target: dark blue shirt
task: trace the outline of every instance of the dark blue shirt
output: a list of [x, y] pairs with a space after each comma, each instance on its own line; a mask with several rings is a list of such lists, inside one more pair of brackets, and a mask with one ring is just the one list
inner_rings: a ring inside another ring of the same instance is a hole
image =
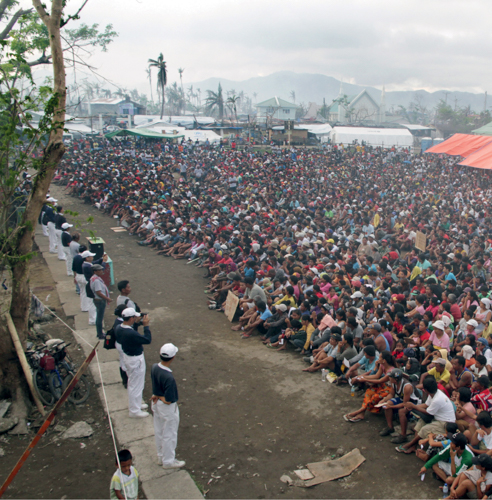
[[172, 372], [162, 368], [158, 364], [154, 364], [151, 370], [152, 390], [154, 396], [164, 397], [167, 402], [174, 403], [178, 401], [178, 392], [176, 383]]
[[143, 335], [140, 334], [130, 326], [128, 326], [121, 324], [115, 330], [116, 341], [121, 345], [124, 353], [129, 356], [140, 356], [143, 352], [143, 345], [151, 343], [151, 333], [148, 326], [144, 326], [144, 331]]

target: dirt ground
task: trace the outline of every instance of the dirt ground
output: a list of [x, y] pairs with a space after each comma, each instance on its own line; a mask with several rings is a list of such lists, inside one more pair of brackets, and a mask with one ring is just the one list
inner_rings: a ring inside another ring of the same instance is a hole
[[[55, 420], [36, 447], [7, 491], [3, 498], [107, 498], [109, 494], [109, 485], [114, 468], [114, 452], [107, 418], [99, 399], [90, 374], [88, 374], [91, 382], [91, 395], [86, 404], [76, 406], [69, 402], [65, 403]], [[71, 326], [70, 318], [65, 317], [55, 285], [44, 259], [38, 255], [32, 260], [31, 285], [34, 293], [51, 309]], [[35, 419], [29, 424], [32, 432], [29, 436], [11, 436], [7, 434], [0, 436], [0, 446], [6, 454], [0, 458], [0, 482], [3, 482], [34, 436], [43, 420]], [[53, 338], [61, 338], [71, 344], [67, 349], [78, 366], [83, 362], [84, 357], [70, 330], [58, 320], [40, 323], [40, 334], [48, 334]], [[77, 440], [71, 439], [60, 439], [60, 430], [69, 427], [77, 421], [87, 421], [95, 431], [91, 437]]]
[[[242, 341], [223, 314], [208, 310], [201, 269], [157, 255], [151, 249], [138, 246], [135, 237], [111, 231], [116, 221], [75, 199], [65, 196], [60, 188], [55, 187], [51, 190], [61, 205], [78, 212], [86, 237], [90, 228], [106, 241], [105, 249], [113, 260], [116, 281], [126, 279], [131, 281], [132, 297], [151, 317], [152, 344], [144, 349], [147, 362], [146, 398], [151, 396], [150, 365], [158, 360], [158, 349], [163, 343], [173, 342], [180, 348], [173, 367], [179, 390], [181, 419], [177, 455], [186, 461], [186, 468], [211, 498], [439, 498], [438, 484], [429, 473], [422, 483], [418, 472], [422, 464], [416, 457], [398, 454], [388, 438], [381, 438], [378, 433], [385, 425], [382, 416], [370, 415], [365, 423], [351, 424], [344, 421], [341, 415], [360, 406], [361, 399], [351, 397], [349, 391], [321, 381], [321, 375], [303, 373], [304, 363], [295, 352], [279, 353], [265, 348], [256, 337]], [[351, 450], [358, 447], [367, 461], [348, 478], [307, 489], [283, 484], [279, 478], [285, 473], [294, 478], [293, 470]], [[91, 491], [79, 496], [106, 498], [111, 470], [111, 448], [106, 432], [91, 440], [93, 463], [87, 464], [74, 442], [74, 458], [92, 478]], [[45, 492], [44, 497], [77, 496], [83, 477], [73, 473], [73, 484], [61, 492], [56, 481], [50, 481], [52, 493]], [[19, 483], [36, 483], [30, 473], [44, 466], [62, 467], [62, 461], [54, 455], [50, 462], [32, 463]], [[91, 398], [91, 407], [99, 410], [93, 418], [101, 423], [101, 432], [105, 429], [100, 403]], [[106, 311], [106, 326], [112, 324], [112, 311]], [[95, 219], [91, 225], [84, 222], [90, 214]], [[38, 496], [32, 484], [29, 496]], [[117, 297], [117, 288], [113, 287], [113, 298]]]

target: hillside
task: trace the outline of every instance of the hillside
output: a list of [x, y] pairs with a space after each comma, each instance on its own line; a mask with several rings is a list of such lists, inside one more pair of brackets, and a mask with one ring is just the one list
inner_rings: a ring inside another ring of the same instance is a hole
[[[241, 81], [235, 81], [217, 78], [210, 78], [206, 80], [192, 83], [195, 89], [200, 88], [202, 99], [206, 98], [206, 90], [216, 90], [220, 81], [224, 91], [234, 89], [238, 94], [241, 90], [252, 97], [254, 92], [258, 94], [255, 102], [260, 102], [276, 95], [291, 102], [290, 94], [293, 90], [296, 95], [296, 102], [308, 103], [314, 101], [321, 105], [324, 97], [328, 104], [339, 95], [340, 81], [335, 78], [320, 74], [297, 73], [288, 71], [283, 71], [260, 77], [256, 77]], [[386, 91], [386, 107], [388, 111], [393, 105], [396, 109], [399, 104], [408, 107], [417, 94], [422, 95], [422, 104], [430, 109], [434, 108], [441, 99], [446, 99], [447, 93], [447, 102], [454, 106], [456, 98], [459, 107], [470, 106], [472, 110], [479, 112], [484, 109], [484, 94], [475, 94], [467, 92], [449, 92], [442, 90], [430, 93], [424, 90], [416, 91]], [[382, 90], [373, 87], [343, 83], [344, 94], [348, 95], [357, 94], [365, 88], [379, 103]]]

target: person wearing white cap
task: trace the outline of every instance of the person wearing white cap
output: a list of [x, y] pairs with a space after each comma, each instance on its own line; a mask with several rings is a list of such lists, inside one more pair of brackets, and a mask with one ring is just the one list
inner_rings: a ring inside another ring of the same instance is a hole
[[57, 246], [58, 256], [58, 260], [66, 260], [66, 256], [63, 247], [61, 239], [62, 231], [62, 224], [67, 223], [66, 219], [63, 214], [63, 209], [61, 206], [57, 206], [56, 209], [57, 212], [55, 216], [55, 231]]
[[93, 274], [92, 267], [93, 258], [96, 254], [89, 251], [90, 250], [85, 250], [81, 255], [84, 260], [82, 264], [82, 275], [77, 274], [76, 279], [80, 286], [81, 302], [81, 308], [82, 312], [89, 311], [89, 325], [95, 325], [97, 312], [92, 298], [88, 298], [86, 290], [86, 286]]
[[49, 237], [48, 229], [47, 224], [48, 220], [46, 219], [45, 218], [45, 212], [48, 205], [47, 204], [48, 199], [51, 195], [47, 194], [45, 203], [43, 205], [40, 216], [38, 221], [41, 225], [43, 233], [44, 236]]
[[150, 415], [145, 411], [149, 406], [142, 402], [142, 395], [145, 383], [146, 366], [143, 349], [143, 345], [150, 344], [152, 339], [149, 324], [150, 320], [148, 315], [144, 315], [142, 322], [144, 329], [143, 336], [135, 329], [134, 325], [141, 315], [132, 308], [125, 308], [122, 313], [123, 323], [115, 329], [115, 334], [116, 340], [121, 346], [123, 353], [123, 357], [128, 379], [127, 386], [129, 405], [129, 414], [130, 418], [144, 418]]
[[170, 366], [174, 358], [178, 351], [177, 347], [171, 343], [167, 343], [162, 346], [160, 350], [160, 362], [153, 365], [151, 371], [152, 389], [153, 393], [152, 398], [152, 408], [154, 416], [154, 424], [155, 440], [158, 458], [157, 462], [166, 469], [179, 468], [184, 466], [186, 462], [176, 460], [175, 453], [177, 442], [179, 422], [178, 393], [176, 382], [172, 373]]
[[[90, 283], [93, 276], [94, 272], [93, 266], [100, 265], [105, 269], [105, 262], [107, 261], [108, 257], [106, 253], [104, 253], [103, 257], [94, 261], [93, 259], [95, 254], [88, 251], [87, 256], [84, 261], [82, 265], [82, 269], [86, 282]], [[92, 299], [88, 297], [89, 305], [89, 325], [96, 325], [97, 312], [96, 307], [94, 300], [98, 299]]]
[[70, 234], [69, 229], [74, 226], [66, 222], [61, 225], [62, 232], [61, 237], [61, 246], [65, 255], [66, 259], [66, 267], [68, 277], [73, 275], [72, 267], [73, 259], [70, 249], [70, 244], [72, 240], [72, 236]]
[[55, 204], [57, 200], [51, 197], [47, 200], [50, 205], [47, 205], [45, 211], [45, 218], [47, 222], [49, 241], [49, 253], [57, 253], [57, 242], [55, 230], [55, 212], [53, 206], [50, 204]]

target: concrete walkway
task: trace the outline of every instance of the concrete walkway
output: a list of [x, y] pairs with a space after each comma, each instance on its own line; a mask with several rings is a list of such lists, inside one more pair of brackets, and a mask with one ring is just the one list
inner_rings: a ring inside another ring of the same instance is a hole
[[[153, 417], [135, 420], [129, 418], [127, 392], [122, 385], [119, 372], [118, 354], [116, 350], [105, 350], [101, 343], [98, 348], [98, 356], [110, 413], [119, 447], [130, 449], [135, 458], [135, 466], [139, 473], [145, 495], [149, 499], [199, 499], [204, 498], [189, 473], [185, 470], [168, 471], [157, 465], [157, 459], [154, 440]], [[96, 328], [88, 325], [88, 313], [80, 312], [80, 298], [75, 293], [73, 278], [66, 275], [66, 262], [58, 260], [57, 255], [49, 253], [48, 238], [43, 236], [40, 226], [36, 232], [36, 242], [52, 274], [66, 316], [74, 316], [75, 332], [92, 345], [96, 343]], [[105, 405], [97, 361], [93, 360], [89, 367], [104, 407]], [[75, 335], [76, 340], [87, 356], [92, 350], [90, 346]], [[116, 296], [112, 294], [114, 301]]]

